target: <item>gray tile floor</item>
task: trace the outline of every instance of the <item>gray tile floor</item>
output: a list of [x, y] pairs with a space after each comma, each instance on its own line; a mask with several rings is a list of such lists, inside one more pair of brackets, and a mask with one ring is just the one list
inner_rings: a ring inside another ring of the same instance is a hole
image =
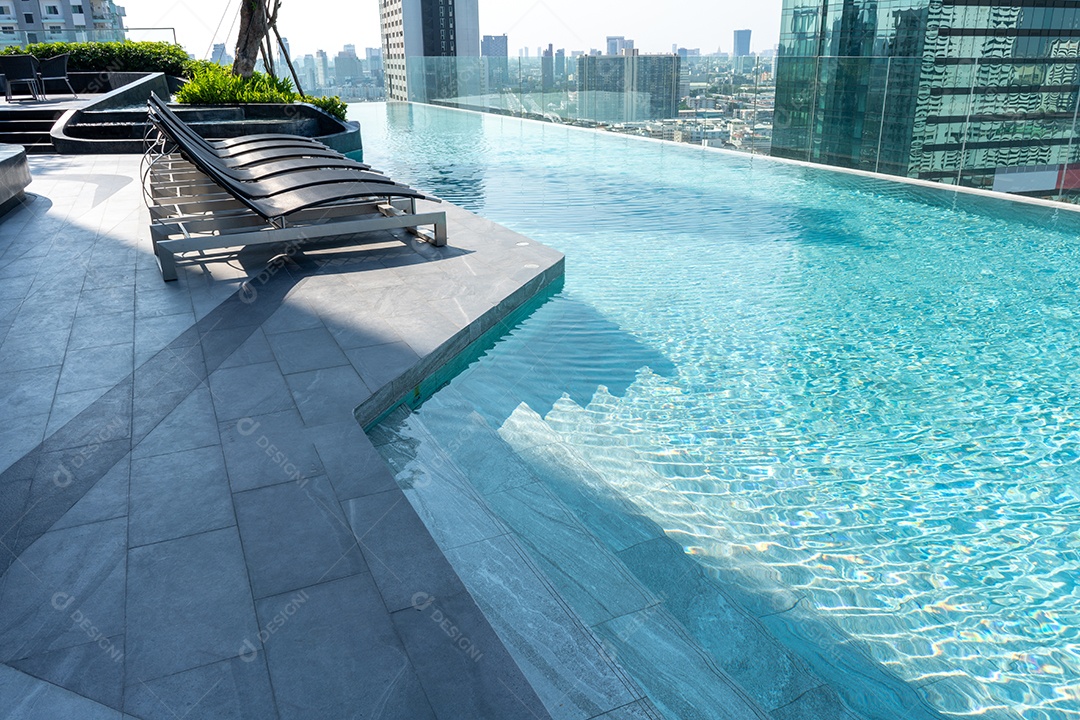
[[[177, 283], [162, 283], [151, 253], [137, 175], [138, 157], [33, 157], [31, 201], [0, 221], [0, 561], [0, 718], [185, 717], [543, 718], [547, 712], [398, 487], [355, 418], [369, 422], [518, 304], [562, 274], [561, 255], [454, 208], [449, 210], [451, 247], [442, 250], [387, 234], [366, 244], [306, 254], [265, 268], [267, 258], [251, 255], [186, 268]], [[238, 294], [242, 279], [259, 274]]]

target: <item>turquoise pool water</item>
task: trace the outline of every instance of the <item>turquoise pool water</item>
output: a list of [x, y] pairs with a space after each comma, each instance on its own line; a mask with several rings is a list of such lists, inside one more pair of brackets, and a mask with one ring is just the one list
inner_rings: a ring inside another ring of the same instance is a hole
[[[351, 108], [362, 124], [367, 161], [405, 181], [563, 251], [567, 257], [566, 286], [449, 384], [494, 428], [521, 427], [522, 412], [537, 420], [703, 565], [739, 576], [749, 586], [789, 588], [947, 715], [1059, 720], [1080, 717], [1080, 224], [1071, 213], [593, 132], [422, 106], [368, 105]], [[522, 436], [501, 432], [512, 447]]]

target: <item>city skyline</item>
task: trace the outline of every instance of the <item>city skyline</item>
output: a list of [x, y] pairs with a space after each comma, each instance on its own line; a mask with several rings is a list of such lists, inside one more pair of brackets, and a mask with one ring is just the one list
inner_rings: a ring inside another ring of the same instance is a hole
[[[635, 0], [623, 2], [617, 18], [610, 18], [610, 4], [594, 0], [523, 0], [519, 1], [479, 0], [481, 35], [508, 35], [510, 53], [516, 56], [519, 48], [546, 47], [549, 43], [571, 50], [603, 48], [607, 35], [621, 35], [635, 40], [636, 46], [643, 53], [670, 53], [672, 45], [701, 49], [702, 53], [732, 52], [734, 29], [750, 28], [753, 32], [751, 47], [755, 53], [775, 47], [779, 37], [781, 0], [764, 0], [749, 7], [734, 0], [686, 0], [678, 13], [658, 13], [656, 4]], [[129, 28], [174, 27], [180, 43], [197, 58], [207, 57], [213, 43], [225, 42], [232, 52], [235, 43], [238, 0], [227, 0], [227, 7], [219, 0], [124, 0]], [[353, 4], [333, 4], [334, 23], [327, 23], [324, 15], [310, 13], [311, 5], [287, 1], [282, 4], [279, 27], [295, 54], [312, 54], [318, 49], [334, 52], [349, 43], [361, 48], [381, 46], [377, 0], [366, 0]], [[132, 38], [141, 40], [146, 33], [135, 32]]]

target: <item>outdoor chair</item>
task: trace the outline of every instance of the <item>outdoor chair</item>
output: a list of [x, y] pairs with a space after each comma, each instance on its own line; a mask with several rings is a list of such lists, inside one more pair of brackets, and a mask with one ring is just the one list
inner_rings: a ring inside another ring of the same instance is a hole
[[0, 74], [4, 75], [6, 80], [6, 98], [10, 102], [12, 98], [13, 86], [21, 84], [27, 86], [29, 94], [36, 100], [40, 100], [42, 95], [38, 80], [38, 61], [31, 55], [0, 55]]
[[66, 85], [69, 91], [76, 100], [78, 97], [70, 82], [67, 69], [69, 53], [65, 53], [48, 59], [39, 61], [39, 68], [38, 73], [41, 92], [44, 97], [48, 81], [62, 82]]
[[[288, 171], [282, 167], [289, 161], [312, 159], [303, 153], [320, 152], [314, 147], [278, 147], [284, 153], [297, 153], [297, 158], [278, 158], [279, 172], [256, 180], [237, 179], [250, 169], [233, 167], [228, 158], [222, 158], [178, 118], [159, 113], [151, 100], [149, 118], [160, 138], [151, 143], [144, 160], [144, 190], [151, 213], [151, 233], [163, 280], [177, 280], [177, 265], [208, 259], [207, 252], [265, 244], [299, 246], [326, 240], [341, 241], [379, 230], [404, 229], [437, 246], [446, 245], [446, 212], [417, 212], [417, 200], [439, 201], [411, 188], [396, 183], [362, 165], [313, 170], [309, 167]], [[428, 225], [434, 226], [434, 236], [423, 234], [418, 228]], [[272, 143], [289, 142], [288, 136], [281, 136]], [[174, 145], [179, 153], [165, 152], [168, 145]]]

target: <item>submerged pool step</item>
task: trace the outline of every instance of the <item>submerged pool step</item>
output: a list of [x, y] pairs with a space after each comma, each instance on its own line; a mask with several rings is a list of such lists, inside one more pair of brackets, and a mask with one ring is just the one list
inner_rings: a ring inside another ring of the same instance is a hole
[[[433, 528], [433, 534], [555, 717], [586, 718], [597, 716], [599, 706], [642, 701], [643, 691], [621, 671], [623, 666], [644, 686], [656, 708], [641, 717], [762, 720], [770, 716], [701, 649], [662, 604], [533, 472], [474, 410], [452, 391], [444, 390], [391, 432], [376, 432], [382, 451], [394, 467], [408, 497]], [[491, 514], [485, 521], [476, 514], [480, 507]]]
[[[638, 580], [661, 599], [661, 607], [701, 651], [773, 717], [853, 720], [857, 716], [846, 709], [833, 690], [812, 672], [800, 658], [781, 645], [759, 621], [736, 604], [680, 546], [619, 493], [612, 491], [610, 480], [597, 471], [538, 414], [522, 404], [503, 425], [498, 433], [565, 503], [580, 514]], [[569, 418], [577, 416], [587, 423], [593, 413], [580, 406], [575, 410], [566, 399], [556, 404], [561, 426], [567, 428]], [[657, 477], [643, 484], [656, 488], [662, 479]], [[640, 477], [648, 476], [639, 463], [633, 469]], [[653, 624], [645, 613], [642, 620], [642, 629]], [[610, 530], [611, 524], [622, 524], [617, 531]]]
[[[876, 720], [941, 718], [913, 687], [899, 679], [870, 657], [868, 649], [816, 614], [801, 595], [759, 580], [757, 568], [701, 561], [724, 556], [732, 531], [700, 511], [694, 503], [694, 480], [681, 480], [682, 465], [671, 466], [667, 457], [648, 455], [656, 444], [638, 434], [633, 401], [636, 388], [628, 388], [625, 398], [615, 398], [602, 386], [585, 408], [566, 397], [556, 402], [546, 418], [521, 405], [500, 428], [500, 435], [570, 505], [591, 525], [608, 510], [613, 516], [630, 517], [639, 534], [655, 536], [631, 547], [621, 547], [619, 537], [610, 546], [645, 586], [665, 598], [664, 604], [700, 644], [763, 705], [788, 717], [847, 717], [840, 694], [859, 715]], [[648, 393], [663, 392], [665, 380], [645, 371], [638, 381], [652, 385]], [[784, 701], [805, 689], [805, 673], [817, 678], [815, 687], [788, 704]], [[641, 514], [663, 518], [667, 534]], [[787, 680], [758, 686], [761, 678], [784, 678], [790, 674]], [[657, 471], [657, 467], [676, 476], [675, 481]], [[612, 533], [597, 532], [611, 544]], [[696, 558], [689, 552], [706, 553]]]
[[476, 443], [476, 420], [465, 411], [453, 426], [427, 424], [406, 411], [386, 421], [372, 433], [373, 440], [394, 471], [400, 485], [476, 601], [553, 717], [559, 720], [582, 720], [595, 717], [659, 720], [663, 717], [644, 697], [644, 692], [614, 663], [591, 632], [568, 607], [506, 525], [489, 510], [483, 497], [450, 456], [463, 442]]

